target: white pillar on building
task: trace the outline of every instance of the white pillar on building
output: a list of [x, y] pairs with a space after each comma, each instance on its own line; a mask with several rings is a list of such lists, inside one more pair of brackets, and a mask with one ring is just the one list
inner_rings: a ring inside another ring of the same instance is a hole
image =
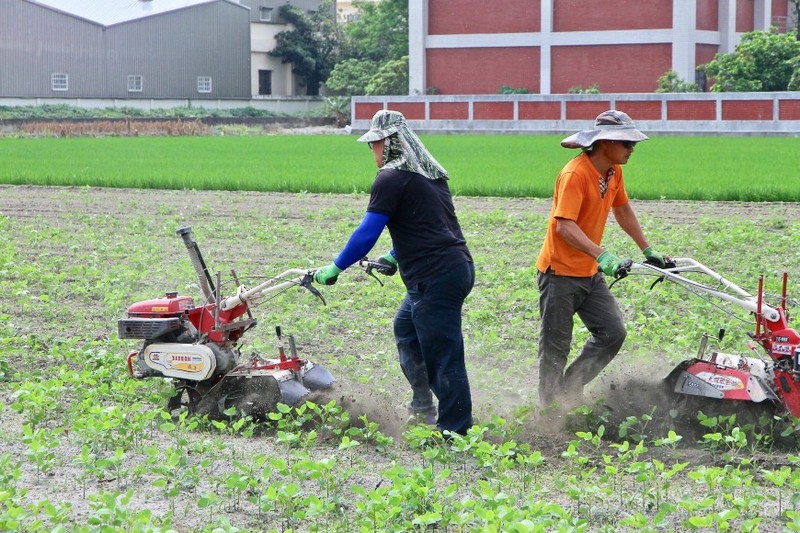
[[672, 68], [681, 79], [691, 83], [695, 81], [697, 28], [697, 9], [696, 0], [673, 0], [672, 25], [673, 30], [672, 43]]
[[719, 33], [720, 41], [718, 53], [730, 53], [734, 51], [738, 40], [736, 32], [736, 8], [737, 2], [734, 0], [719, 0]]
[[772, 4], [771, 0], [754, 0], [753, 4], [754, 14], [754, 30], [759, 31], [768, 31], [771, 25], [772, 15], [771, 10]]
[[540, 31], [540, 94], [545, 95], [550, 95], [552, 88], [552, 49], [551, 45], [552, 39], [554, 11], [554, 4], [553, 0], [541, 0], [540, 13], [541, 26]]
[[426, 95], [426, 41], [428, 25], [428, 0], [409, 0], [408, 4], [409, 48], [409, 95]]

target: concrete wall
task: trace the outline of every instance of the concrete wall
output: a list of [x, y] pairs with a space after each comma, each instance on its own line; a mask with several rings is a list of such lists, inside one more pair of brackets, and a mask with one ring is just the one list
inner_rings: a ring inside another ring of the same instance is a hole
[[368, 129], [373, 115], [378, 109], [393, 109], [404, 113], [412, 128], [419, 131], [449, 133], [569, 133], [591, 127], [596, 116], [606, 109], [619, 109], [628, 113], [640, 128], [646, 132], [666, 134], [784, 135], [800, 136], [800, 92], [778, 92], [774, 93], [703, 93], [643, 94], [631, 93], [584, 95], [469, 95], [354, 97], [351, 102], [352, 128], [357, 131]]
[[248, 107], [280, 113], [302, 113], [317, 110], [324, 105], [324, 97], [255, 97], [251, 99], [141, 99], [85, 98], [0, 98], [0, 106], [7, 107], [54, 105], [62, 104], [90, 109], [121, 108], [131, 108], [145, 110], [184, 108], [200, 108], [212, 110], [221, 110], [238, 109]]

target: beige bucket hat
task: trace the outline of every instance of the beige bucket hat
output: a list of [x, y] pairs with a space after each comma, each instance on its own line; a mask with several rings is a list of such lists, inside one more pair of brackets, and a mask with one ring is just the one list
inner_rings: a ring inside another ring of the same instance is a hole
[[568, 148], [590, 148], [594, 142], [600, 140], [614, 140], [638, 142], [648, 140], [648, 136], [637, 129], [631, 119], [626, 113], [616, 110], [607, 110], [596, 117], [594, 128], [576, 133], [561, 141], [562, 146]]

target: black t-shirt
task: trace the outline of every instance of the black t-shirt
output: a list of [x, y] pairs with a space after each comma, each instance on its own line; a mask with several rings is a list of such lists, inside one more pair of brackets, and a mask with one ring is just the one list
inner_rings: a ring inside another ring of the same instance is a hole
[[396, 254], [400, 273], [406, 286], [411, 286], [447, 271], [456, 265], [473, 261], [456, 216], [447, 181], [442, 179], [432, 180], [417, 173], [393, 169], [384, 169], [379, 172], [372, 186], [370, 201], [366, 211], [389, 215], [388, 227]]

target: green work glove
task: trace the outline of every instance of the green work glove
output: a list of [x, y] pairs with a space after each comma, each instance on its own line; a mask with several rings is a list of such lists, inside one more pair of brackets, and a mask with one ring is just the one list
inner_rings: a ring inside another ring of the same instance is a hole
[[398, 265], [397, 261], [390, 251], [388, 253], [378, 259], [376, 262], [384, 266], [381, 268], [377, 268], [378, 272], [382, 274], [387, 276], [391, 276], [395, 274], [398, 269], [397, 265]]
[[610, 252], [605, 250], [596, 259], [600, 269], [603, 273], [609, 276], [617, 277], [617, 272], [623, 264], [622, 260]]
[[642, 251], [647, 260], [657, 263], [661, 268], [665, 268], [669, 259], [668, 257], [653, 250], [652, 247], [649, 246]]
[[338, 275], [343, 271], [334, 264], [332, 263], [329, 265], [321, 268], [315, 271], [314, 276], [314, 281], [317, 283], [327, 285], [332, 285], [336, 283], [338, 279]]

